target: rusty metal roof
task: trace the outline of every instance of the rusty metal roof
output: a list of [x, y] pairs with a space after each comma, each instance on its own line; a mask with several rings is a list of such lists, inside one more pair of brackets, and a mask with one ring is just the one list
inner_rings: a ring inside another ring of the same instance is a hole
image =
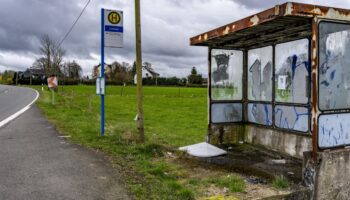
[[281, 41], [306, 37], [311, 35], [311, 24], [313, 17], [315, 17], [339, 20], [345, 20], [350, 21], [350, 10], [308, 4], [304, 4], [292, 2], [287, 2], [243, 19], [228, 24], [194, 37], [190, 38], [190, 44], [198, 46], [207, 46], [224, 48], [247, 48], [269, 44], [272, 44]]

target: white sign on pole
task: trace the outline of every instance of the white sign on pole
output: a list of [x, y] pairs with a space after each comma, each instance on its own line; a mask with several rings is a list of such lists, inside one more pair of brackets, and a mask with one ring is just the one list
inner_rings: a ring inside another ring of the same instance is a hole
[[96, 80], [96, 94], [99, 95], [101, 94], [101, 89], [100, 82], [101, 84], [100, 77], [97, 77]]
[[287, 88], [287, 75], [279, 75], [278, 78], [278, 89], [282, 90], [286, 90]]
[[105, 95], [105, 78], [97, 77], [96, 80], [96, 94], [99, 95]]
[[101, 91], [100, 89], [101, 92], [101, 95], [105, 95], [105, 78], [103, 78], [105, 77], [101, 78], [101, 84], [100, 82], [101, 87]]
[[104, 46], [107, 47], [122, 48], [123, 46], [123, 12], [121, 11], [104, 9]]

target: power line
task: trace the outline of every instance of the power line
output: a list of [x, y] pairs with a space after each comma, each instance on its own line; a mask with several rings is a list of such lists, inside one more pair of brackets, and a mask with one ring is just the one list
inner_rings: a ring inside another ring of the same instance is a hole
[[82, 10], [79, 15], [70, 28], [61, 41], [59, 42], [58, 47], [62, 46], [61, 45], [71, 32], [78, 21], [82, 15], [89, 4], [91, 0], [88, 0], [88, 1]]

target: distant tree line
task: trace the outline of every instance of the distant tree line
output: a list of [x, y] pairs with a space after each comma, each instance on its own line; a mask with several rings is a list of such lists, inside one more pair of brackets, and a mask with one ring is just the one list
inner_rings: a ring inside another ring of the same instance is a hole
[[15, 72], [16, 71], [9, 70], [5, 70], [5, 71], [1, 73], [0, 71], [0, 84], [5, 84], [9, 85], [13, 84], [13, 79]]
[[40, 57], [35, 60], [31, 67], [30, 67], [24, 71], [19, 72], [15, 72], [13, 79], [13, 84], [34, 84], [32, 85], [41, 84], [46, 84], [47, 77], [53, 76], [57, 76], [60, 82], [76, 82], [81, 79], [82, 73], [82, 69], [80, 65], [76, 61], [72, 61], [64, 62], [63, 59], [65, 54], [65, 50], [61, 47], [53, 40], [47, 35], [43, 35], [41, 38], [39, 47]]
[[187, 77], [188, 79], [188, 83], [191, 84], [199, 84], [199, 85], [203, 83], [203, 80], [202, 75], [198, 74], [196, 68], [197, 67], [192, 67], [191, 74]]
[[[49, 76], [57, 76], [59, 80], [59, 85], [74, 85], [81, 84], [94, 85], [96, 78], [100, 76], [100, 64], [92, 67], [92, 77], [86, 76], [84, 77], [82, 73], [82, 68], [75, 60], [66, 62], [64, 60], [65, 50], [47, 35], [41, 37], [39, 48], [40, 52], [40, 57], [36, 59], [32, 66], [22, 72], [6, 71], [1, 74], [0, 83], [7, 84], [30, 84], [34, 85], [41, 84], [47, 84], [46, 81]], [[155, 72], [150, 63], [146, 62], [143, 65], [143, 71], [145, 71], [142, 81], [144, 85], [176, 86], [184, 86], [203, 85], [203, 80], [202, 75], [198, 74], [196, 68], [192, 67], [191, 73], [186, 78], [168, 77], [159, 77], [159, 74]], [[126, 84], [130, 85], [136, 83], [134, 82], [136, 71], [136, 63], [130, 64], [126, 62], [121, 62], [115, 61], [110, 64], [105, 64], [105, 71], [106, 83], [110, 85], [122, 85]]]
[[156, 83], [156, 79], [155, 79], [151, 77], [146, 77], [144, 78], [143, 79], [143, 85], [150, 85], [171, 86], [186, 86], [187, 82], [187, 80], [186, 78], [168, 77], [161, 77], [157, 78], [157, 81]]
[[[134, 76], [136, 72], [137, 71], [133, 69], [135, 68], [136, 70], [136, 66], [135, 62], [132, 66], [129, 63], [125, 62], [120, 63], [116, 61], [114, 61], [111, 65], [105, 64], [105, 77], [107, 81], [110, 81], [115, 83], [116, 84], [120, 85], [126, 83], [132, 84]], [[92, 78], [95, 79], [100, 76], [100, 68], [101, 64], [94, 66], [92, 72]]]

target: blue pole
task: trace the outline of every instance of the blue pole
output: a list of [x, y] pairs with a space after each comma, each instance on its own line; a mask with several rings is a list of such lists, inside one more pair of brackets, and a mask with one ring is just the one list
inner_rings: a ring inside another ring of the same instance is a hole
[[[103, 79], [105, 77], [104, 72], [104, 10], [102, 7], [101, 12], [101, 73], [101, 79]], [[104, 94], [101, 94], [101, 136], [104, 136], [104, 125], [105, 121], [104, 104]], [[101, 81], [101, 84], [105, 84], [104, 82], [102, 83]]]

